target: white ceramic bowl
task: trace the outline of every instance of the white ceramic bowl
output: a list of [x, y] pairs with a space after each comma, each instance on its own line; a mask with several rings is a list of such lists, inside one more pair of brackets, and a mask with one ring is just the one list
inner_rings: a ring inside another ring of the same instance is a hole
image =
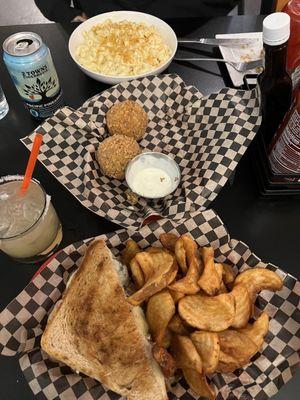
[[[104, 13], [91, 18], [79, 25], [73, 32], [70, 37], [68, 46], [71, 57], [82, 71], [93, 79], [109, 84], [116, 84], [121, 82], [152, 75], [156, 75], [164, 71], [170, 64], [177, 50], [177, 38], [174, 31], [167, 23], [160, 19], [149, 14], [139, 12], [127, 11], [114, 11], [112, 12]], [[114, 76], [106, 75], [91, 71], [82, 65], [76, 60], [75, 55], [76, 49], [83, 40], [83, 32], [88, 31], [95, 25], [103, 22], [108, 19], [110, 19], [114, 22], [122, 21], [125, 20], [138, 23], [143, 22], [150, 26], [154, 26], [159, 34], [161, 35], [165, 43], [171, 49], [171, 54], [168, 60], [164, 64], [153, 70], [142, 74], [131, 76]]]

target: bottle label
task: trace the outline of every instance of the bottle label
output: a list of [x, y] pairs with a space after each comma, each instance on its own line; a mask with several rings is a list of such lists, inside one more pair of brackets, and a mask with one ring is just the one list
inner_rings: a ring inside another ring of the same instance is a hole
[[270, 158], [269, 159], [272, 171], [278, 174], [288, 174], [286, 175], [300, 174], [300, 115], [297, 109], [295, 109], [282, 133], [270, 154]]
[[293, 90], [295, 90], [295, 89], [298, 85], [300, 81], [300, 65], [298, 65], [294, 70], [291, 75], [293, 87]]

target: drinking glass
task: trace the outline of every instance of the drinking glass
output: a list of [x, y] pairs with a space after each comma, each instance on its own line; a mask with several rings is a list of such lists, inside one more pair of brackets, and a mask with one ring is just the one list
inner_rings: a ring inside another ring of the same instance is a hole
[[9, 111], [9, 107], [5, 96], [1, 86], [0, 84], [0, 120], [5, 117], [5, 116], [8, 112]]
[[8, 255], [18, 261], [25, 263], [30, 263], [40, 261], [46, 258], [53, 253], [60, 243], [62, 239], [62, 226], [50, 198], [37, 180], [31, 179], [29, 186], [25, 193], [22, 193], [20, 189], [24, 177], [19, 175], [0, 178], [0, 249]]

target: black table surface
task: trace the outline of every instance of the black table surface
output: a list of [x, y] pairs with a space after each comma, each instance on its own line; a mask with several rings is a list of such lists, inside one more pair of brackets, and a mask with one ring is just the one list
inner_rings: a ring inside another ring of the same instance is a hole
[[[238, 165], [233, 183], [226, 185], [212, 205], [224, 222], [232, 237], [242, 240], [263, 260], [275, 263], [295, 276], [300, 277], [299, 254], [300, 199], [287, 197], [279, 198], [264, 198], [259, 195], [248, 153]], [[70, 34], [76, 25], [43, 24], [39, 25], [13, 26], [0, 27], [0, 42], [13, 33], [21, 31], [32, 31], [40, 34], [51, 50], [64, 93], [67, 105], [75, 108], [79, 106], [89, 97], [104, 90], [106, 86], [87, 77], [79, 70], [69, 55], [67, 46]], [[31, 132], [38, 124], [24, 108], [2, 61], [0, 61], [0, 79], [10, 107], [8, 115], [0, 121], [0, 176], [24, 172], [29, 153], [19, 140]], [[63, 225], [64, 238], [61, 247], [79, 240], [115, 230], [117, 226], [97, 216], [86, 209], [41, 165], [36, 165], [35, 176], [50, 195]], [[218, 33], [226, 33], [262, 31], [262, 16], [235, 16], [223, 17], [207, 20], [196, 19], [168, 21], [178, 36], [211, 37]], [[173, 62], [167, 72], [179, 74], [186, 83], [194, 85], [205, 94], [215, 91], [231, 84], [224, 64], [212, 62], [196, 63]], [[27, 285], [39, 265], [25, 265], [16, 263], [0, 252], [0, 311]], [[0, 356], [0, 400], [31, 400], [35, 397], [30, 390], [20, 370], [17, 358]], [[300, 376], [299, 371], [296, 376], [275, 395], [274, 400], [293, 399], [299, 398], [300, 384], [298, 380]], [[206, 56], [218, 55], [218, 50], [210, 47], [198, 47], [197, 53]]]

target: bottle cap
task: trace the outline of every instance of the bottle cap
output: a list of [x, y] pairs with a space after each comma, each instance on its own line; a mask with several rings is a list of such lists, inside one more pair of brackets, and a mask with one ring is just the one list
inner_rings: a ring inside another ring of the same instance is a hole
[[290, 33], [290, 17], [288, 14], [281, 12], [276, 12], [278, 13], [273, 13], [266, 17], [263, 22], [263, 42], [268, 45], [272, 46], [276, 46], [285, 43], [289, 39]]

